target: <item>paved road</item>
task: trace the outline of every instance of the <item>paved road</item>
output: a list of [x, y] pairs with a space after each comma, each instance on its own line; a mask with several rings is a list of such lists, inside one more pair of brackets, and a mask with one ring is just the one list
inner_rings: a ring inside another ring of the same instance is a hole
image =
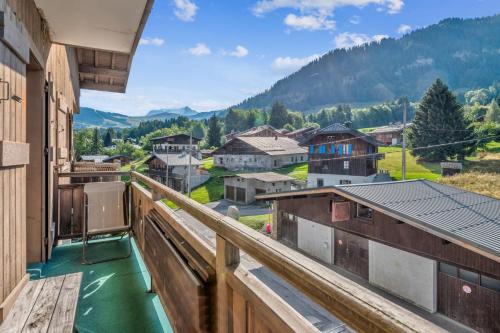
[[218, 201], [212, 202], [204, 205], [213, 209], [218, 212], [225, 215], [229, 206], [233, 205], [237, 207], [240, 212], [240, 216], [247, 216], [260, 215], [272, 213], [271, 208], [256, 204], [246, 205], [237, 204], [233, 202], [230, 202], [226, 200], [222, 200]]
[[[329, 333], [337, 333], [352, 332], [338, 319], [320, 306], [313, 302], [299, 291], [278, 276], [245, 253], [241, 253], [240, 259], [242, 264], [254, 275], [275, 292], [294, 309], [322, 332]], [[215, 233], [183, 210], [176, 210], [176, 214], [180, 216], [192, 230], [196, 230], [197, 234], [208, 244], [215, 248]]]

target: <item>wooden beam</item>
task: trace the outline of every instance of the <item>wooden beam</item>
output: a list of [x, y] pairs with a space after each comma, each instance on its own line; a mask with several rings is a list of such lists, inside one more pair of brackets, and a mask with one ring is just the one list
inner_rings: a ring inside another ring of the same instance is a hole
[[365, 332], [398, 332], [402, 331], [421, 332], [445, 332], [442, 328], [395, 304], [292, 249], [246, 226], [207, 207], [140, 173], [132, 172], [132, 178], [143, 182], [150, 188], [158, 192], [163, 192], [167, 198], [211, 229], [221, 238], [220, 246], [218, 240], [216, 261], [218, 266], [227, 263], [226, 258], [219, 258], [220, 251], [225, 250], [225, 241], [229, 243], [243, 251], [277, 274], [356, 331]]
[[122, 70], [118, 70], [109, 68], [97, 67], [86, 65], [79, 65], [79, 72], [82, 74], [86, 74], [99, 75], [116, 78], [121, 78], [125, 79], [128, 75], [128, 71]]
[[82, 89], [86, 89], [104, 91], [122, 93], [126, 92], [125, 91], [125, 87], [121, 85], [111, 85], [102, 83], [98, 83], [87, 81], [81, 81], [80, 84], [80, 88]]
[[228, 274], [228, 270], [233, 268], [238, 265], [240, 260], [239, 249], [223, 238], [218, 235], [216, 237], [216, 263], [217, 285], [217, 331], [221, 333], [230, 332], [232, 331], [230, 320], [230, 313], [232, 310], [232, 304], [229, 302], [231, 290], [226, 280], [226, 275]]

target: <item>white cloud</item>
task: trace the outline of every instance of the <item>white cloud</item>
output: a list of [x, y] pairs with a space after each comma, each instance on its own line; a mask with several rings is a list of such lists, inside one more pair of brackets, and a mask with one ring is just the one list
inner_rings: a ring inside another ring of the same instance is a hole
[[310, 15], [298, 16], [294, 14], [288, 14], [284, 20], [284, 23], [288, 26], [297, 30], [308, 30], [312, 31], [317, 30], [331, 30], [335, 29], [335, 21], [329, 19], [325, 16], [318, 16]]
[[283, 73], [291, 73], [296, 71], [309, 63], [314, 60], [320, 57], [319, 53], [310, 56], [302, 58], [284, 57], [279, 57], [275, 59], [271, 67], [276, 71]]
[[357, 25], [358, 24], [362, 21], [361, 20], [360, 16], [356, 15], [355, 15], [353, 16], [349, 19], [349, 21], [352, 25], [353, 24]]
[[397, 32], [400, 34], [405, 34], [411, 31], [412, 29], [410, 25], [404, 24], [402, 24], [398, 27]]
[[392, 14], [398, 13], [404, 5], [404, 0], [258, 0], [252, 10], [255, 15], [260, 16], [278, 9], [287, 8], [298, 10], [303, 13], [312, 12], [318, 14], [328, 15], [328, 16], [332, 15], [334, 10], [341, 7], [350, 6], [354, 6], [360, 8], [372, 4], [378, 5], [389, 13]]
[[374, 41], [379, 42], [383, 39], [390, 36], [378, 34], [371, 37], [365, 34], [345, 32], [337, 35], [334, 39], [335, 44], [336, 48], [347, 48], [360, 45]]
[[174, 4], [176, 9], [174, 11], [174, 15], [175, 13], [176, 17], [183, 21], [193, 21], [195, 16], [198, 9], [198, 8], [195, 3], [189, 0], [174, 0]]
[[246, 48], [240, 45], [236, 46], [235, 50], [229, 53], [230, 56], [233, 56], [238, 58], [242, 58], [247, 56], [249, 52]]
[[161, 38], [156, 37], [156, 38], [147, 37], [145, 38], [141, 38], [139, 42], [139, 46], [140, 45], [162, 46], [165, 42], [165, 40]]
[[188, 49], [188, 52], [196, 56], [203, 56], [211, 54], [211, 50], [210, 49], [206, 44], [202, 43], [197, 43], [195, 47]]

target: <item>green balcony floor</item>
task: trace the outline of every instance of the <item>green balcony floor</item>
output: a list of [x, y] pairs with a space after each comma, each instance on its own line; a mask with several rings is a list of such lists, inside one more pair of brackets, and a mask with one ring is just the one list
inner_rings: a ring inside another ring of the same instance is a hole
[[[82, 243], [77, 243], [59, 246], [54, 249], [51, 260], [46, 263], [31, 264], [28, 268], [32, 280], [77, 272], [82, 272], [83, 276], [78, 303], [75, 327], [79, 333], [116, 332], [124, 333], [129, 332], [173, 332], [156, 294], [148, 293], [150, 278], [136, 246], [132, 239], [133, 252], [129, 258], [90, 265], [81, 265]], [[95, 243], [90, 245], [89, 258], [107, 258], [126, 253], [127, 247], [127, 239], [122, 239]]]

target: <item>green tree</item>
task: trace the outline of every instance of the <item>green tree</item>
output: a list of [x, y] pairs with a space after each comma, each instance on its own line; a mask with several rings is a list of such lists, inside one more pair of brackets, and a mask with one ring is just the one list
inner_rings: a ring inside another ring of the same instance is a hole
[[112, 128], [108, 128], [104, 137], [104, 146], [107, 147], [111, 146], [113, 142], [112, 140], [113, 138], [113, 130]]
[[221, 143], [221, 126], [215, 114], [215, 112], [209, 120], [207, 138], [207, 143], [209, 147], [219, 147]]
[[282, 128], [288, 121], [288, 112], [285, 106], [280, 102], [275, 102], [272, 107], [269, 121], [269, 125], [270, 125], [278, 129]]
[[75, 131], [74, 137], [74, 141], [75, 153], [77, 159], [78, 159], [83, 155], [87, 155], [93, 153], [91, 152], [93, 133], [93, 129], [87, 128], [89, 129], [83, 129]]
[[485, 121], [492, 122], [500, 122], [500, 108], [496, 100], [492, 100], [485, 115]]
[[103, 141], [98, 128], [94, 128], [93, 131], [92, 136], [92, 140], [90, 149], [92, 154], [101, 154], [103, 149]]
[[[410, 147], [421, 147], [467, 140], [472, 138], [472, 130], [469, 128], [470, 124], [465, 118], [461, 107], [457, 102], [455, 97], [441, 80], [437, 79], [435, 83], [431, 86], [420, 102], [419, 106], [414, 118], [413, 123], [408, 132], [408, 140]], [[430, 161], [439, 161], [455, 157], [462, 159], [469, 151], [470, 144], [457, 144], [427, 149], [412, 150], [412, 154], [422, 159]]]
[[206, 134], [205, 126], [204, 126], [202, 122], [198, 121], [197, 121], [192, 128], [192, 132], [194, 137], [201, 139], [204, 139]]
[[246, 129], [248, 129], [256, 126], [257, 116], [255, 111], [254, 110], [250, 110], [252, 111], [249, 111], [246, 120]]

